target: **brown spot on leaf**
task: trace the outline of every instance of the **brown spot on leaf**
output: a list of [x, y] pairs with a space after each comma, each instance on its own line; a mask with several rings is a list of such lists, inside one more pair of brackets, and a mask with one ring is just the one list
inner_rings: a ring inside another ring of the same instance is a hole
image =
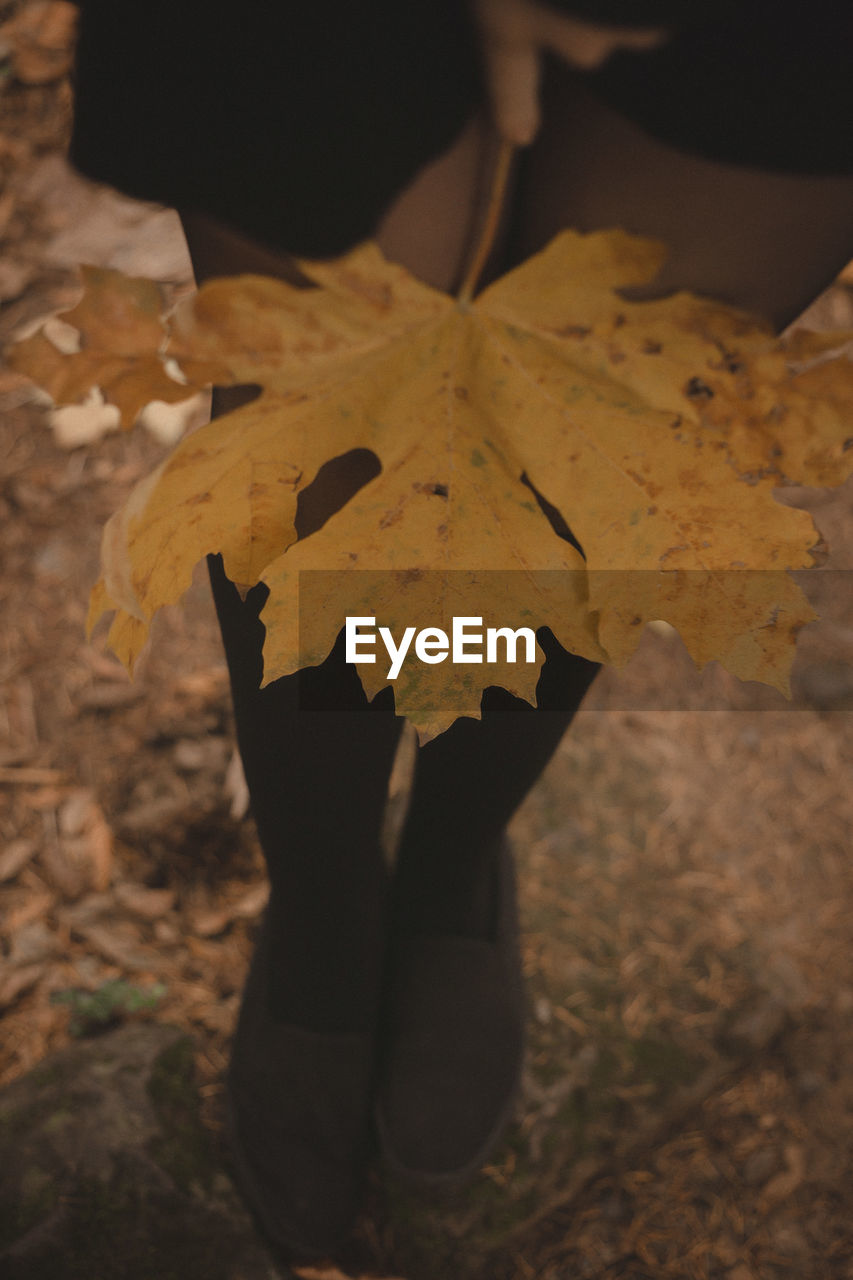
[[696, 469], [684, 468], [679, 472], [678, 479], [680, 488], [686, 492], [694, 495], [700, 491], [702, 483], [702, 478]]
[[444, 498], [448, 498], [448, 489], [447, 485], [439, 482], [432, 482], [428, 483], [414, 482], [412, 488], [417, 492], [438, 496]]
[[690, 399], [701, 401], [707, 401], [713, 398], [714, 394], [713, 389], [709, 386], [698, 376], [693, 376], [688, 380], [683, 389], [683, 393]]
[[591, 327], [577, 324], [569, 324], [553, 331], [557, 337], [574, 338], [586, 338], [592, 331]]
[[654, 499], [661, 493], [662, 486], [636, 470], [626, 468], [626, 474], [639, 486], [646, 492], [649, 498]]
[[729, 350], [721, 341], [716, 341], [715, 344], [720, 352], [722, 359], [718, 362], [712, 362], [710, 367], [723, 369], [733, 375], [737, 374], [743, 371], [744, 367], [743, 363], [740, 359], [735, 351]]

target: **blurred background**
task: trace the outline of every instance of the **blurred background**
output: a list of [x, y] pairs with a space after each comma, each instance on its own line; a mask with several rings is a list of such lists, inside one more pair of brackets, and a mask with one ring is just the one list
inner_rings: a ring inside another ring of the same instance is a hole
[[[699, 676], [676, 635], [663, 625], [650, 629], [629, 669], [600, 677], [548, 772], [513, 825], [521, 866], [531, 1044], [518, 1123], [476, 1183], [449, 1199], [409, 1198], [375, 1172], [351, 1274], [435, 1277], [723, 1280], [853, 1280], [853, 751], [853, 485], [839, 490], [802, 492], [826, 544], [820, 568], [800, 576], [823, 619], [802, 632], [791, 703], [771, 690], [740, 684], [712, 665]], [[203, 575], [181, 608], [163, 611], [134, 683], [85, 622], [103, 522], [184, 428], [205, 419], [204, 396], [119, 434], [102, 403], [57, 412], [21, 375], [0, 367], [0, 1134], [13, 1139], [0, 1161], [0, 1254], [18, 1277], [93, 1275], [94, 1279], [163, 1275], [246, 1277], [288, 1274], [272, 1266], [230, 1187], [223, 1136], [222, 1079], [252, 938], [268, 893], [232, 742], [226, 670]], [[62, 0], [0, 0], [0, 345], [15, 341], [78, 300], [81, 261], [157, 279], [170, 299], [194, 287], [176, 214], [85, 183], [65, 163], [75, 8]], [[128, 1070], [160, 1081], [164, 1061], [175, 1071], [167, 1110], [145, 1111], [158, 1091], [124, 1094], [104, 1064], [109, 1045]], [[847, 272], [803, 318], [813, 328], [853, 328], [853, 273]], [[95, 1149], [109, 1198], [111, 1248], [80, 1171]], [[153, 1137], [170, 1134], [154, 1202], [146, 1191]], [[392, 813], [404, 804], [405, 768], [393, 782]], [[95, 1102], [80, 1085], [97, 1077], [105, 1083]], [[140, 1107], [136, 1136], [118, 1118]], [[97, 1111], [110, 1088], [123, 1107]]]

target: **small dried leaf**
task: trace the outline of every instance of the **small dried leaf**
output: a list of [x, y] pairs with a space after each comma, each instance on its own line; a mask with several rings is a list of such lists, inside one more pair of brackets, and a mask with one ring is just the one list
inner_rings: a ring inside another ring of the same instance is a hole
[[771, 1206], [789, 1198], [805, 1179], [805, 1169], [804, 1148], [795, 1144], [790, 1144], [785, 1150], [787, 1169], [771, 1178], [763, 1189], [761, 1199], [765, 1210]]
[[4, 882], [13, 878], [26, 866], [36, 851], [37, 845], [32, 841], [22, 838], [11, 841], [0, 853], [0, 883]]
[[138, 929], [128, 921], [120, 921], [107, 924], [101, 923], [79, 924], [75, 927], [91, 947], [109, 961], [124, 969], [148, 970], [156, 968], [156, 960], [150, 953], [139, 946], [140, 939]]
[[190, 927], [193, 933], [203, 938], [213, 937], [225, 931], [231, 922], [233, 914], [227, 909], [221, 908], [208, 909], [193, 915], [190, 921]]
[[157, 920], [169, 913], [175, 906], [176, 896], [175, 891], [170, 889], [153, 889], [140, 885], [125, 881], [116, 886], [115, 893], [116, 899], [120, 906], [140, 919], [148, 921]]
[[58, 814], [58, 823], [60, 838], [58, 847], [45, 850], [42, 855], [42, 862], [52, 881], [66, 897], [73, 898], [87, 891], [103, 892], [108, 886], [112, 875], [113, 855], [113, 834], [92, 792], [83, 787], [72, 792], [61, 805]]
[[34, 986], [44, 974], [44, 966], [41, 962], [18, 967], [8, 974], [0, 983], [0, 1008], [5, 1009], [12, 1005], [19, 997]]
[[99, 387], [108, 403], [118, 408], [122, 425], [131, 427], [145, 406], [156, 399], [170, 403], [188, 400], [188, 386], [167, 376], [162, 352], [166, 336], [161, 317], [164, 299], [161, 287], [153, 281], [125, 276], [113, 270], [84, 266], [81, 270], [85, 291], [80, 303], [61, 317], [80, 333], [80, 352], [64, 354], [41, 332], [14, 345], [6, 352], [10, 367], [25, 374], [48, 393], [57, 405], [85, 404], [92, 387]]
[[7, 912], [3, 920], [3, 931], [8, 935], [14, 937], [32, 922], [42, 920], [47, 913], [53, 909], [55, 901], [54, 893], [49, 892], [37, 892], [29, 895], [27, 899]]
[[65, 76], [70, 69], [77, 16], [77, 6], [64, 0], [37, 0], [36, 3], [25, 5], [10, 19], [0, 27], [0, 39], [12, 47], [14, 74], [20, 82], [30, 85], [46, 84]]
[[268, 881], [263, 881], [250, 889], [232, 904], [231, 911], [233, 916], [245, 919], [252, 919], [259, 915], [265, 908], [269, 899], [270, 888]]

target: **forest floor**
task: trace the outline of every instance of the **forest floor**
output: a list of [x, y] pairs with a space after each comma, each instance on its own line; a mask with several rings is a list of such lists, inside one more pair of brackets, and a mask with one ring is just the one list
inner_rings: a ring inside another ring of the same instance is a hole
[[[853, 563], [853, 486], [811, 492], [807, 499], [830, 555], [808, 581], [824, 619], [802, 632], [792, 701], [731, 679], [713, 665], [699, 677], [676, 636], [650, 630], [627, 671], [600, 677], [543, 779], [513, 824], [520, 865], [531, 1040], [518, 1122], [492, 1162], [469, 1189], [445, 1201], [411, 1198], [376, 1171], [359, 1237], [357, 1270], [374, 1275], [613, 1280], [853, 1280], [853, 787], [853, 606], [847, 582]], [[164, 442], [143, 428], [74, 445], [24, 378], [0, 369], [0, 965], [0, 1086], [12, 1082], [73, 1038], [69, 1008], [54, 997], [122, 979], [143, 992], [164, 988], [145, 1016], [187, 1028], [194, 1036], [203, 1121], [218, 1140], [222, 1132], [223, 1074], [254, 930], [266, 900], [264, 871], [234, 763], [228, 685], [213, 610], [201, 577], [181, 608], [165, 610], [133, 684], [106, 649], [102, 631], [85, 639], [85, 616], [103, 521], [165, 452]], [[178, 292], [192, 285], [176, 215], [92, 187], [71, 174], [62, 158], [69, 117], [67, 6], [12, 3], [0, 3], [0, 243], [0, 343], [19, 337], [39, 318], [74, 304], [80, 260], [160, 279]], [[841, 281], [820, 302], [809, 323], [853, 327], [850, 288]], [[3, 22], [27, 11], [41, 14], [26, 60]]]

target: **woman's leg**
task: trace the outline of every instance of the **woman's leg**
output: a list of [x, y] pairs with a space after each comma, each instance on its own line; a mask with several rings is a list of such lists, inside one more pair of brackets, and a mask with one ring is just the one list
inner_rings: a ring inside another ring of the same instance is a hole
[[[258, 833], [271, 881], [270, 902], [255, 949], [232, 1045], [227, 1094], [232, 1157], [243, 1191], [270, 1238], [291, 1255], [328, 1254], [352, 1225], [368, 1141], [385, 931], [386, 874], [380, 839], [389, 776], [401, 728], [388, 693], [369, 702], [339, 643], [324, 663], [261, 687], [264, 626], [258, 617], [268, 591], [259, 584], [244, 599], [225, 575], [220, 556], [210, 556], [209, 571], [231, 679], [237, 734]], [[197, 278], [258, 271], [303, 283], [295, 264], [203, 219], [187, 217], [185, 228]], [[301, 494], [296, 521], [299, 536], [307, 536], [375, 472], [375, 458], [361, 450], [322, 469], [321, 481]], [[213, 413], [224, 413], [252, 396], [244, 388], [215, 391]]]
[[[320, 1032], [368, 1032], [377, 1017], [383, 948], [386, 876], [380, 838], [388, 781], [401, 726], [388, 693], [369, 704], [353, 668], [345, 663], [340, 642], [321, 666], [304, 670], [261, 689], [263, 626], [258, 617], [268, 591], [260, 584], [244, 600], [225, 575], [219, 556], [209, 558], [210, 576], [231, 679], [237, 734], [254, 816], [272, 887], [267, 923], [270, 958], [269, 997], [270, 1011], [283, 1023]], [[290, 259], [268, 251], [203, 218], [185, 216], [184, 226], [197, 278], [259, 271], [301, 283], [302, 277]], [[374, 473], [375, 461], [363, 451], [324, 469], [325, 482], [302, 493], [296, 520], [299, 536], [306, 536]], [[216, 390], [213, 414], [222, 414], [252, 396], [242, 388]]]
[[352, 665], [345, 664], [341, 640], [323, 664], [260, 688], [263, 627], [257, 616], [268, 591], [262, 585], [249, 592], [245, 602], [223, 572], [220, 557], [210, 557], [210, 576], [231, 675], [238, 740], [259, 837], [270, 875], [270, 1008], [280, 1021], [320, 1032], [370, 1031], [376, 1020], [383, 951], [386, 872], [379, 838], [391, 768], [401, 725], [387, 691], [368, 703]]
[[[513, 265], [536, 251], [565, 226], [587, 231], [614, 226], [665, 239], [671, 254], [658, 282], [633, 297], [690, 289], [762, 313], [782, 329], [833, 279], [853, 252], [853, 178], [805, 178], [763, 173], [693, 158], [655, 141], [591, 97], [576, 74], [554, 63], [547, 83], [541, 137], [521, 162], [503, 265]], [[500, 883], [501, 831], [556, 747], [594, 673], [593, 665], [553, 650], [543, 670], [539, 710], [533, 711], [498, 689], [486, 692], [481, 721], [461, 721], [420, 751], [411, 806], [398, 857], [395, 915], [402, 957], [417, 950], [416, 933], [432, 935], [434, 973], [451, 972], [445, 987], [462, 1010], [475, 1008], [495, 972], [486, 950], [474, 951], [470, 941], [494, 939], [492, 889]], [[414, 1025], [405, 989], [391, 1006], [392, 1031], [380, 1097], [386, 1146], [401, 1166], [433, 1174], [466, 1168], [483, 1153], [496, 1132], [488, 1117], [504, 1116], [510, 1072], [496, 1078], [495, 1063], [516, 1058], [519, 1038], [508, 1014], [514, 1003], [512, 976], [505, 968], [504, 1014], [492, 998], [489, 1026], [478, 1025], [476, 1039], [466, 1038], [461, 1017], [445, 1019], [433, 1004], [432, 1025]], [[421, 1124], [411, 1122], [414, 1099], [442, 1096], [444, 1111], [436, 1104]], [[452, 966], [460, 936], [480, 965]], [[459, 1066], [458, 1086], [447, 1088], [447, 1060]], [[480, 1108], [478, 1124], [464, 1131], [468, 1112]], [[436, 1048], [431, 1060], [424, 1063], [423, 1046]]]
[[[808, 177], [766, 173], [693, 157], [655, 140], [591, 96], [577, 73], [554, 61], [546, 76], [542, 130], [534, 146], [521, 156], [504, 264], [510, 267], [541, 248], [565, 226], [587, 231], [615, 226], [664, 239], [671, 252], [658, 281], [630, 296], [655, 296], [686, 288], [764, 314], [781, 330], [827, 285], [853, 254], [853, 177]], [[594, 672], [590, 663], [554, 653], [544, 667], [546, 709], [562, 695], [561, 712], [531, 710], [498, 691], [486, 695], [482, 721], [463, 721], [420, 751], [413, 801], [400, 853], [399, 912], [421, 929], [482, 936], [487, 918], [483, 906], [489, 859], [499, 845], [499, 832], [548, 760]]]
[[509, 820], [544, 769], [566, 731], [599, 668], [597, 664], [563, 651], [546, 628], [538, 636], [547, 656], [537, 688], [537, 708], [496, 686], [484, 692], [481, 721], [461, 718], [448, 730], [419, 750], [412, 794], [398, 854], [394, 893], [394, 927], [396, 932], [488, 939], [494, 934], [493, 868]]

